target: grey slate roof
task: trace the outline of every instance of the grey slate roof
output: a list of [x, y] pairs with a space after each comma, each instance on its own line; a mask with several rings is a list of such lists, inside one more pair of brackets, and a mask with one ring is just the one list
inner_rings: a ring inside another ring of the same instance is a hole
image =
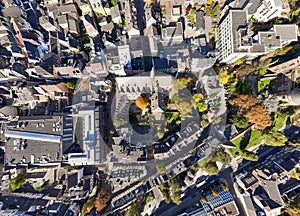
[[14, 117], [18, 115], [18, 111], [16, 107], [10, 106], [7, 106], [0, 108], [0, 113], [6, 116], [10, 116]]

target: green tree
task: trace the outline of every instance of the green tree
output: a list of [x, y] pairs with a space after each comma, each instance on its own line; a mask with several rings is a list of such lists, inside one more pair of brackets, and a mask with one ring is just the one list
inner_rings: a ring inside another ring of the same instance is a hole
[[300, 215], [300, 195], [297, 195], [294, 199], [290, 201], [290, 202], [287, 206], [287, 211], [292, 214], [289, 215]]
[[193, 95], [193, 98], [200, 113], [206, 111], [208, 109], [208, 105], [204, 100], [204, 95], [200, 93], [196, 93], [198, 94]]
[[193, 97], [193, 98], [196, 103], [202, 101], [204, 101], [204, 95], [201, 93], [196, 93], [198, 94], [194, 94]]
[[229, 122], [235, 125], [236, 127], [241, 128], [245, 128], [249, 126], [249, 124], [247, 118], [243, 116], [242, 115], [235, 112], [236, 113], [230, 113], [232, 114], [228, 115], [228, 122]]
[[219, 73], [219, 82], [223, 84], [227, 84], [229, 80], [230, 76], [228, 75], [228, 71], [226, 70], [220, 70]]
[[244, 58], [240, 58], [242, 59], [239, 59], [232, 64], [239, 66], [244, 64], [246, 60]]
[[278, 97], [267, 93], [267, 92], [263, 93], [258, 96], [258, 99], [262, 100], [262, 104], [265, 108], [269, 114], [272, 113], [276, 112], [278, 110], [279, 106], [279, 101]]
[[146, 204], [152, 201], [152, 199], [153, 201], [155, 197], [154, 196], [151, 190], [150, 192], [146, 193], [144, 203]]
[[270, 59], [268, 59], [264, 61], [258, 61], [254, 63], [254, 73], [257, 75], [264, 75], [266, 74], [271, 62], [272, 62], [272, 61], [271, 57]]
[[166, 203], [169, 203], [171, 201], [170, 192], [170, 187], [167, 181], [166, 183], [159, 185], [159, 188], [164, 199], [165, 199]]
[[117, 6], [118, 4], [118, 0], [111, 0], [109, 1], [112, 6]]
[[81, 215], [84, 215], [89, 214], [94, 207], [94, 204], [96, 197], [93, 197], [91, 198], [86, 202], [84, 204], [81, 211]]
[[200, 121], [202, 127], [206, 127], [209, 123], [208, 119], [201, 119], [201, 123]]
[[230, 155], [226, 152], [225, 153], [224, 149], [218, 149], [213, 155], [210, 161], [215, 162], [217, 161], [222, 163], [224, 166], [225, 164], [225, 166], [230, 164], [231, 160], [231, 159]]
[[142, 210], [138, 204], [139, 203], [134, 202], [136, 203], [133, 203], [127, 211], [126, 210], [125, 216], [140, 216], [142, 211]]
[[148, 5], [153, 6], [155, 3], [155, 1], [153, 0], [148, 0], [147, 3]]
[[281, 132], [272, 130], [264, 134], [264, 142], [266, 145], [273, 146], [284, 146], [285, 144], [288, 140], [287, 137]]
[[204, 171], [210, 174], [214, 175], [218, 174], [218, 170], [219, 171], [217, 166], [215, 162], [209, 161], [211, 162], [206, 163], [202, 168]]
[[191, 99], [187, 98], [181, 98], [175, 102], [176, 107], [178, 111], [179, 111], [182, 117], [184, 117], [188, 115], [192, 112], [192, 104]]
[[200, 197], [201, 197], [201, 201], [204, 203], [208, 204], [209, 202], [207, 198], [206, 198], [204, 194], [201, 194]]
[[223, 182], [220, 183], [220, 184], [223, 190], [228, 191], [229, 189], [227, 185]]
[[174, 85], [177, 90], [179, 90], [190, 87], [190, 86], [192, 83], [192, 79], [189, 77], [185, 78], [187, 77], [183, 77], [176, 79]]
[[202, 101], [197, 103], [196, 104], [196, 105], [198, 109], [198, 110], [200, 113], [204, 112], [208, 110], [208, 104], [206, 102]]
[[174, 177], [176, 178], [171, 179], [169, 183], [170, 187], [171, 198], [174, 203], [178, 205], [179, 204], [181, 203], [181, 181], [179, 177]]
[[276, 50], [276, 55], [281, 56], [285, 55], [294, 48], [291, 46], [285, 46]]

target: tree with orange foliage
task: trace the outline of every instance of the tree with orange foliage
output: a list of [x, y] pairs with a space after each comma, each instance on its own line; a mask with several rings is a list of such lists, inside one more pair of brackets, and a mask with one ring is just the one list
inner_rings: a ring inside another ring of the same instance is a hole
[[97, 211], [100, 212], [107, 206], [107, 202], [110, 200], [110, 196], [111, 196], [108, 190], [104, 188], [101, 188], [96, 198], [95, 203], [94, 202]]
[[246, 112], [244, 115], [249, 121], [250, 122], [255, 124], [255, 128], [260, 129], [258, 130], [263, 130], [268, 127], [272, 125], [272, 120], [270, 115], [269, 115], [264, 107], [260, 105], [257, 105], [252, 107], [248, 110]]
[[139, 96], [136, 100], [136, 106], [142, 110], [143, 110], [148, 106], [150, 102], [148, 98], [146, 97]]
[[242, 108], [243, 115], [250, 121], [248, 122], [254, 123], [256, 128], [262, 130], [272, 125], [272, 121], [271, 117], [266, 110], [260, 103], [262, 102], [254, 97], [255, 96], [249, 95], [239, 95], [239, 96], [231, 100], [230, 103], [234, 106]]
[[213, 188], [211, 188], [211, 191], [214, 196], [219, 196], [219, 194], [217, 190]]
[[262, 102], [254, 97], [255, 96], [249, 95], [238, 95], [238, 96], [230, 101], [230, 104], [234, 106], [243, 108], [244, 109], [248, 109], [256, 105], [261, 103]]

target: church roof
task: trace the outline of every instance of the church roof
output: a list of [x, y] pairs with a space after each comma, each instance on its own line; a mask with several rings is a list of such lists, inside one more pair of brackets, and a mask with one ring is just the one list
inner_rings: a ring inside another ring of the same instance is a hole
[[116, 78], [117, 86], [118, 84], [118, 89], [120, 93], [126, 93], [128, 99], [133, 100], [137, 98], [142, 93], [153, 91], [154, 89], [157, 85], [162, 88], [164, 89], [168, 89], [173, 86], [174, 81], [174, 77], [170, 75], [164, 73], [156, 72], [155, 74], [148, 72], [146, 72], [135, 76], [119, 77]]

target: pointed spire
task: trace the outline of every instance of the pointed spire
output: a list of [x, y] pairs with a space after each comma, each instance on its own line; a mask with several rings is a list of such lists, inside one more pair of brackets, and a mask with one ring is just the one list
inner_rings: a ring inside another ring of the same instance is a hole
[[154, 82], [155, 78], [155, 74], [154, 67], [154, 61], [152, 57], [152, 68], [150, 73], [150, 77]]

